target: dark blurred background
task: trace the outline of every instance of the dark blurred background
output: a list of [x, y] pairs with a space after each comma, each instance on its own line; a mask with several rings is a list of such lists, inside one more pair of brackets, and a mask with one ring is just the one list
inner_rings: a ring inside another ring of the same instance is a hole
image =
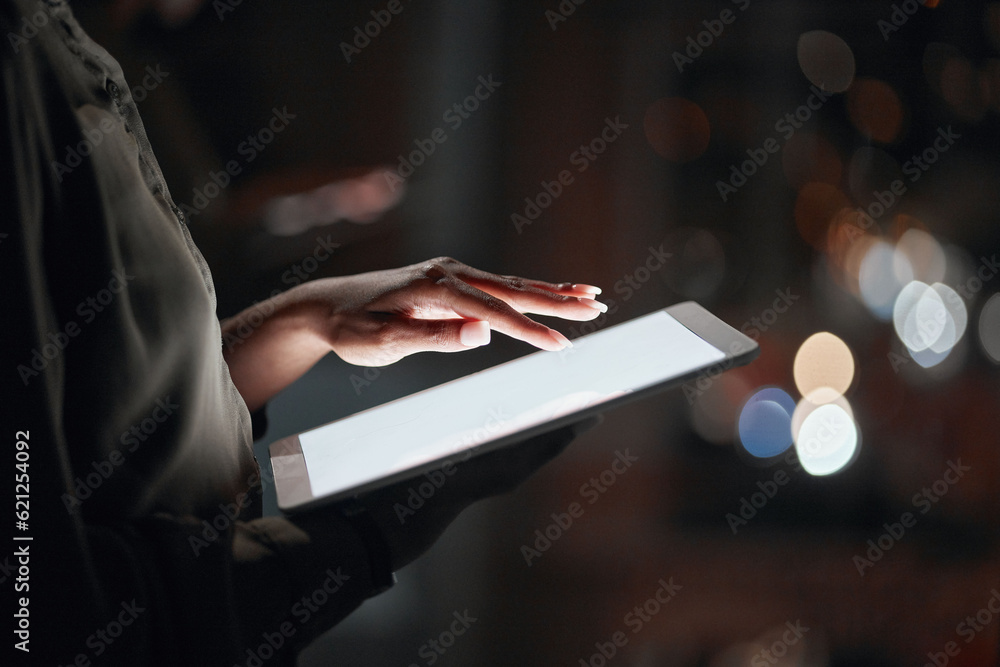
[[[303, 279], [400, 266], [443, 254], [494, 272], [601, 285], [612, 312], [590, 325], [547, 321], [571, 337], [691, 298], [758, 340], [763, 353], [753, 364], [614, 411], [514, 494], [483, 503], [466, 512], [427, 556], [400, 573], [397, 587], [370, 602], [302, 654], [299, 665], [987, 665], [996, 663], [1000, 628], [1000, 415], [1000, 145], [1000, 2], [769, 2], [741, 0], [683, 2], [300, 1], [74, 2], [84, 26], [121, 61], [172, 191], [214, 273], [223, 318]], [[457, 355], [417, 355], [392, 366], [366, 371], [331, 357], [269, 405], [270, 431], [257, 450], [262, 463], [270, 441], [531, 351], [498, 335], [489, 347]], [[625, 449], [638, 460], [598, 493], [593, 483]], [[795, 454], [817, 436], [833, 454], [810, 467]], [[828, 443], [813, 413], [845, 419], [852, 427]], [[573, 501], [585, 510], [565, 531], [551, 526]], [[461, 636], [449, 635], [456, 612], [476, 618]], [[545, 531], [556, 538], [528, 564], [523, 547], [537, 548]]]

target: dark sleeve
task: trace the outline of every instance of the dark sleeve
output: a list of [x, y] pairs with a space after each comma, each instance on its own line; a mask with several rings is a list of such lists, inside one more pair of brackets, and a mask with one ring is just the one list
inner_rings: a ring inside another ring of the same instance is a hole
[[[2, 397], [0, 401], [0, 436], [6, 457], [4, 475], [21, 474], [22, 487], [4, 483], [4, 507], [15, 507], [14, 493], [22, 494], [23, 524], [6, 518], [9, 533], [0, 552], [5, 627], [14, 626], [14, 664], [209, 665], [247, 664], [250, 655], [261, 657], [279, 645], [303, 644], [353, 611], [374, 589], [367, 545], [350, 523], [331, 512], [291, 521], [279, 518], [236, 520], [246, 495], [236, 496], [211, 517], [156, 514], [132, 520], [87, 520], [63, 503], [78, 477], [94, 471], [74, 469], [72, 461], [101, 451], [66, 429], [66, 364], [58, 349], [65, 313], [56, 279], [72, 282], [74, 271], [88, 261], [86, 247], [69, 256], [60, 247], [59, 262], [52, 261], [53, 224], [67, 213], [49, 166], [64, 140], [54, 140], [47, 115], [51, 72], [34, 50], [20, 7], [29, 15], [44, 4], [0, 0], [0, 35], [29, 35], [0, 49], [0, 284]], [[31, 374], [34, 364], [45, 366], [45, 372]]]
[[260, 440], [265, 434], [267, 430], [268, 422], [265, 405], [251, 413], [252, 433], [252, 437], [254, 441]]

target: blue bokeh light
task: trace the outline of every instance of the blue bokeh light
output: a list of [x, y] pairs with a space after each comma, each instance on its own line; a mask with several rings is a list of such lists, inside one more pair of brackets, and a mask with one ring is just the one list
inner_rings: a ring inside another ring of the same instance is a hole
[[747, 452], [757, 458], [770, 458], [782, 454], [792, 445], [791, 418], [795, 408], [795, 403], [791, 396], [779, 388], [769, 387], [755, 393], [744, 406], [739, 419], [739, 434], [741, 443]]

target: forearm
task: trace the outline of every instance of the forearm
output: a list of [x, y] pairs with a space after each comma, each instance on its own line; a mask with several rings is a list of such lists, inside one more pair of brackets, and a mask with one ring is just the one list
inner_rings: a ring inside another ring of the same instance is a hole
[[322, 308], [305, 296], [302, 290], [294, 288], [243, 311], [237, 315], [222, 322], [223, 352], [233, 381], [251, 412], [265, 405], [272, 397], [299, 378], [332, 349], [328, 341], [322, 334], [324, 318]]

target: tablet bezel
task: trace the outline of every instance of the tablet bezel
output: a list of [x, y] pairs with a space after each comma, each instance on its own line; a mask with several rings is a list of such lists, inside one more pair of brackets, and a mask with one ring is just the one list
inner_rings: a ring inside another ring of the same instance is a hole
[[[342, 491], [317, 498], [313, 496], [305, 460], [298, 434], [281, 439], [271, 444], [269, 448], [273, 476], [279, 508], [289, 514], [360, 495], [367, 492], [435, 470], [473, 449], [477, 455], [516, 443], [628, 403], [678, 386], [707, 372], [712, 375], [749, 363], [759, 354], [759, 347], [755, 341], [728, 325], [695, 302], [688, 301], [645, 314], [602, 330], [612, 329], [657, 312], [664, 312], [725, 355], [723, 359], [697, 368], [685, 374], [565, 415], [547, 422], [477, 444], [464, 451], [455, 452], [420, 465]], [[377, 410], [396, 401], [391, 401], [367, 409]], [[442, 385], [437, 385], [421, 391], [431, 391]], [[395, 399], [403, 400], [421, 392]], [[458, 378], [449, 382], [460, 382], [464, 378]], [[326, 425], [321, 425], [307, 430], [311, 431]], [[710, 372], [717, 366], [717, 373]]]

